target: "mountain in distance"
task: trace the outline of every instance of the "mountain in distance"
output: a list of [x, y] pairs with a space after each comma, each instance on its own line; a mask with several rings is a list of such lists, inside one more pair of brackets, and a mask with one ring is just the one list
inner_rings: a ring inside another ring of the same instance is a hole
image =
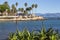
[[55, 18], [59, 17], [60, 19], [60, 13], [46, 13], [44, 14], [40, 13], [36, 13], [37, 16], [49, 17], [57, 17]]

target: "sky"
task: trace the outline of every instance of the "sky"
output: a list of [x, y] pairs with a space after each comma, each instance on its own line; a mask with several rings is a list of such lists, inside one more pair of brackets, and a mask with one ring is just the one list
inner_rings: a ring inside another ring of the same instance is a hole
[[30, 6], [33, 4], [38, 4], [37, 10], [36, 8], [33, 12], [38, 13], [60, 13], [60, 0], [4, 0], [0, 0], [0, 4], [5, 3], [3, 2], [7, 1], [10, 6], [13, 4], [16, 4], [14, 3], [18, 2], [18, 7], [16, 8], [20, 8], [24, 7], [24, 4], [25, 2], [29, 4], [27, 5]]

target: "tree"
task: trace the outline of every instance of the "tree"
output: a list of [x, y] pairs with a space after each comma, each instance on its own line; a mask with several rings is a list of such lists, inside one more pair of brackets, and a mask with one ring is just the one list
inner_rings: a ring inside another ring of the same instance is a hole
[[16, 1], [16, 6], [17, 8], [18, 4]]
[[27, 7], [27, 3], [25, 3], [24, 5], [25, 7], [25, 11]]
[[32, 12], [33, 14], [33, 9], [35, 6], [35, 4], [32, 4]]
[[39, 5], [35, 4], [35, 8], [39, 7], [37, 6]]
[[29, 11], [31, 13], [30, 11], [32, 10], [32, 7], [28, 7], [27, 9], [26, 7], [26, 11]]
[[12, 4], [12, 11], [14, 14], [14, 8], [15, 8], [14, 4]]
[[28, 14], [29, 13], [25, 10], [24, 9], [24, 14]]
[[24, 7], [27, 7], [27, 3], [23, 4], [26, 6]]
[[7, 1], [2, 4], [8, 6], [8, 2]]
[[7, 8], [9, 10], [7, 11], [9, 14], [10, 10], [10, 5], [9, 7], [8, 2], [4, 2], [4, 3], [0, 5], [0, 12], [2, 12], [6, 11]]
[[6, 8], [5, 7], [4, 5], [0, 5], [0, 12], [4, 12]]
[[32, 8], [36, 7], [35, 6], [35, 4], [32, 4]]
[[33, 8], [37, 8], [38, 5], [36, 4], [32, 4], [32, 11], [33, 13]]
[[20, 8], [18, 8], [18, 11], [20, 11]]
[[[5, 12], [7, 9], [7, 12], [10, 13], [10, 7], [7, 1], [6, 1], [3, 3], [4, 7], [5, 9], [6, 7]], [[10, 14], [8, 14], [8, 15], [9, 15]]]
[[12, 4], [12, 8], [11, 11], [15, 16], [15, 14], [17, 11], [17, 10], [14, 4]]
[[[35, 8], [39, 7], [37, 6], [39, 5], [35, 4]], [[35, 12], [36, 12], [36, 11], [35, 10]]]
[[24, 8], [19, 8], [18, 10], [22, 12], [24, 12]]
[[18, 5], [18, 4], [16, 1], [16, 9]]

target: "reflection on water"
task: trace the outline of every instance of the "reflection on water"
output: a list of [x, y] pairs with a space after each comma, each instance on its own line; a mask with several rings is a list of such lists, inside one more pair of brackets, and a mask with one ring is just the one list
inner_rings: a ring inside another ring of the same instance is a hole
[[[26, 27], [29, 31], [36, 30], [40, 30], [42, 26], [42, 21], [38, 20], [39, 21], [18, 21], [16, 26], [16, 22], [8, 21], [10, 22], [0, 22], [0, 40], [5, 39], [8, 37], [9, 32], [15, 32], [17, 27], [19, 27], [17, 28], [21, 31]], [[44, 25], [46, 28], [47, 29], [51, 27], [54, 29], [56, 29], [60, 30], [60, 20], [47, 20], [43, 21]]]

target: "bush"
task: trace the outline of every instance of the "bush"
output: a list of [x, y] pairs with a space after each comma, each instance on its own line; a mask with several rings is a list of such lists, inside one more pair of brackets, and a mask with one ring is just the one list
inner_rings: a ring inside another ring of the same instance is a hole
[[51, 28], [50, 28], [46, 31], [44, 27], [40, 30], [42, 31], [34, 31], [30, 32], [26, 29], [25, 28], [22, 32], [18, 30], [14, 33], [10, 33], [9, 38], [7, 39], [12, 40], [60, 40], [60, 36], [58, 32], [57, 34], [57, 31], [56, 31]]

